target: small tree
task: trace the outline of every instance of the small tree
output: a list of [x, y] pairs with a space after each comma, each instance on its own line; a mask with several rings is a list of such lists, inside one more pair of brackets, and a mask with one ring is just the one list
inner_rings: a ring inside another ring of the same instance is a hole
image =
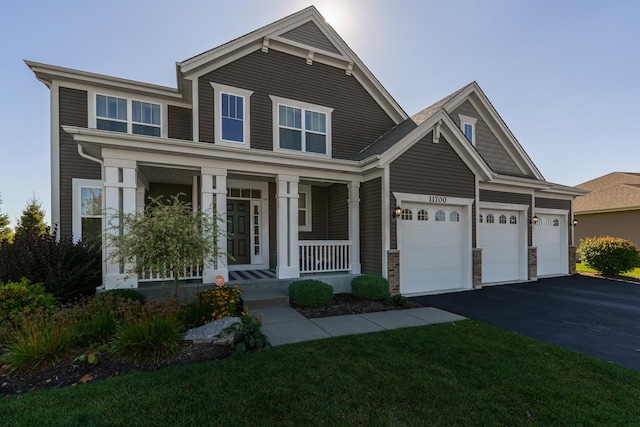
[[49, 234], [49, 227], [44, 223], [45, 212], [40, 202], [35, 196], [28, 200], [26, 208], [23, 210], [22, 215], [18, 221], [15, 231], [15, 237], [16, 239], [27, 236], [33, 236], [42, 237]]
[[[219, 229], [217, 223], [220, 219], [212, 215], [211, 211], [207, 212], [199, 211], [193, 212], [190, 204], [181, 202], [177, 195], [164, 202], [159, 198], [150, 198], [150, 203], [142, 213], [119, 213], [110, 220], [108, 240], [107, 244], [114, 248], [108, 258], [125, 265], [126, 274], [139, 274], [147, 270], [163, 272], [166, 277], [172, 271], [174, 283], [174, 295], [177, 295], [179, 279], [184, 276], [184, 272], [198, 262], [212, 261], [223, 254], [218, 249], [217, 238], [226, 238], [226, 236], [218, 237]], [[121, 221], [122, 231], [117, 224], [117, 220]]]
[[[7, 241], [11, 242], [13, 237], [13, 232], [9, 226], [10, 220], [8, 214], [3, 214], [0, 209], [0, 242]], [[2, 199], [0, 196], [0, 206], [2, 203]]]

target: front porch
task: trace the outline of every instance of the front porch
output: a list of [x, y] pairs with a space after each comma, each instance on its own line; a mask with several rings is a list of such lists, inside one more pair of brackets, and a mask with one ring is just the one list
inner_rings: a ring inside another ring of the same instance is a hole
[[[104, 159], [105, 181], [101, 182], [104, 212], [122, 212], [143, 211], [147, 197], [165, 197], [179, 194], [183, 201], [191, 204], [194, 210], [212, 211], [219, 219], [220, 237], [217, 242], [221, 255], [212, 262], [197, 262], [180, 272], [181, 281], [187, 284], [209, 285], [222, 280], [228, 284], [245, 284], [268, 281], [283, 281], [285, 289], [292, 280], [311, 275], [360, 275], [359, 202], [359, 180], [338, 182], [296, 175], [254, 175], [216, 168], [180, 168], [128, 161]], [[109, 258], [110, 248], [105, 246], [104, 284], [106, 289], [150, 287], [173, 279], [173, 272], [146, 271], [135, 277], [126, 274], [126, 266], [116, 264]], [[106, 243], [112, 230], [103, 226]], [[104, 224], [115, 221], [103, 217]]]

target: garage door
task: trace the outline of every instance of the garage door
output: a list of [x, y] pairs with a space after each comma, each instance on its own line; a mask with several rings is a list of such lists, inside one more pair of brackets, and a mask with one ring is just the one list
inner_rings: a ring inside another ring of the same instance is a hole
[[566, 274], [568, 273], [568, 251], [566, 242], [567, 236], [565, 216], [561, 215], [538, 214], [538, 221], [534, 228], [534, 244], [537, 248], [537, 257], [538, 261], [537, 274], [539, 277], [544, 276]]
[[461, 208], [453, 206], [446, 206], [415, 205], [405, 207], [399, 219], [400, 275], [400, 289], [402, 294], [412, 294], [432, 292], [462, 288], [464, 281], [464, 267], [466, 245], [465, 241], [467, 222], [463, 218], [463, 213]]
[[523, 225], [520, 220], [519, 211], [493, 210], [481, 210], [479, 220], [477, 242], [478, 247], [482, 248], [482, 283], [493, 283], [523, 280], [524, 247], [524, 236]]

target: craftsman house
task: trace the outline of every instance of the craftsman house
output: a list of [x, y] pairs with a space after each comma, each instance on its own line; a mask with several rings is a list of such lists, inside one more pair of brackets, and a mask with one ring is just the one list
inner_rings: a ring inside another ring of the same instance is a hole
[[589, 194], [577, 197], [574, 201], [573, 207], [579, 226], [575, 228], [576, 239], [575, 244], [579, 245], [580, 239], [591, 237], [607, 236], [623, 238], [631, 241], [640, 248], [640, 173], [626, 172], [613, 172], [578, 185], [578, 188], [589, 191]]
[[[229, 239], [219, 243], [233, 259], [223, 255], [215, 263], [194, 266], [187, 275], [210, 284], [220, 275], [226, 280], [270, 274], [285, 280], [307, 275], [372, 273], [388, 277], [393, 290], [410, 296], [573, 273], [575, 252], [572, 243], [572, 198], [585, 192], [546, 181], [475, 81], [411, 117], [405, 112], [313, 6], [299, 12], [177, 64], [177, 88], [165, 87], [28, 61], [27, 65], [51, 91], [52, 221], [61, 233], [81, 239], [107, 232], [105, 212], [142, 210], [148, 195], [187, 194], [195, 208], [226, 213]], [[167, 279], [153, 272], [139, 277], [126, 277], [121, 266], [109, 260], [106, 246], [103, 272], [105, 288], [134, 287], [148, 281]]]

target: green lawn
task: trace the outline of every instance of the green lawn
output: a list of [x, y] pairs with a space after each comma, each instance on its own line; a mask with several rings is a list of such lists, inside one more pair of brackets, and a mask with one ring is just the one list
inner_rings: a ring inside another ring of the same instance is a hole
[[[576, 268], [577, 272], [582, 273], [596, 273], [597, 275], [597, 271], [581, 263], [577, 263]], [[632, 272], [622, 274], [622, 276], [624, 276], [636, 278], [640, 278], [640, 267], [638, 267], [631, 271]]]
[[278, 347], [259, 353], [251, 353], [239, 358], [173, 368], [151, 373], [141, 373], [60, 390], [48, 390], [0, 399], [0, 424], [13, 426], [50, 425], [146, 425], [278, 425], [371, 425], [375, 426], [428, 425], [640, 425], [640, 372], [632, 371], [471, 320], [460, 322], [330, 339]]

